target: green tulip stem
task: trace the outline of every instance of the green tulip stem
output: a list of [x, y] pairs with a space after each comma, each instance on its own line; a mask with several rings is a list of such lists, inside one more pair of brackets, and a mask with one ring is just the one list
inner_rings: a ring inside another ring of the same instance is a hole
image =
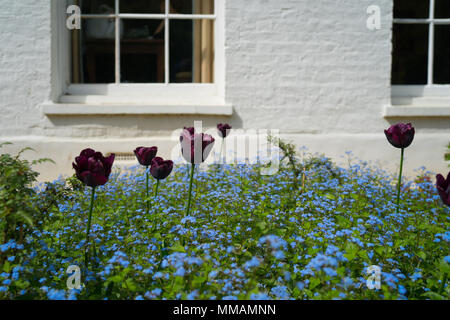
[[149, 178], [148, 165], [146, 168], [146, 213], [148, 217], [149, 211], [149, 199], [148, 201], [149, 193]]
[[219, 160], [219, 164], [223, 164], [223, 160], [222, 155], [223, 151], [224, 141], [225, 140], [222, 136], [220, 151]]
[[157, 193], [158, 195], [158, 190], [160, 182], [160, 181], [158, 178], [157, 181], [155, 188], [155, 195], [154, 195], [156, 199]]
[[188, 216], [190, 212], [191, 199], [192, 195], [193, 175], [194, 177], [195, 164], [192, 164], [191, 167], [190, 177], [190, 181], [188, 195], [188, 201], [186, 211], [186, 216]]
[[400, 196], [401, 191], [402, 175], [404, 159], [404, 147], [403, 149], [402, 147], [401, 152], [400, 169], [398, 181], [397, 190], [397, 204], [396, 213], [398, 213], [399, 212]]
[[90, 205], [88, 220], [86, 235], [86, 240], [87, 248], [85, 252], [85, 263], [86, 269], [88, 266], [88, 255], [89, 245], [90, 233], [92, 217], [93, 208], [94, 204], [95, 192], [95, 187], [92, 187], [92, 191]]

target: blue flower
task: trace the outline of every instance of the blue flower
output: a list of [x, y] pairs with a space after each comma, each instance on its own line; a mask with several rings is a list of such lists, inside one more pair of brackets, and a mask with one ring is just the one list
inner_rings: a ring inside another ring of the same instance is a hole
[[422, 277], [421, 273], [415, 272], [417, 273], [414, 273], [410, 278], [413, 280], [411, 281], [415, 281], [421, 278], [422, 278]]
[[187, 295], [187, 300], [194, 300], [198, 297], [199, 293], [198, 290], [195, 290], [193, 291]]
[[218, 272], [217, 270], [213, 270], [209, 273], [208, 277], [213, 279], [214, 278], [217, 276]]
[[398, 285], [398, 289], [400, 294], [403, 295], [406, 293], [406, 290], [404, 286], [402, 285]]
[[267, 294], [261, 293], [252, 293], [250, 296], [250, 300], [270, 300], [270, 298]]
[[286, 300], [290, 298], [290, 296], [287, 290], [287, 287], [285, 286], [277, 286], [271, 289], [271, 293], [274, 294], [277, 298], [281, 299]]
[[179, 267], [174, 274], [174, 276], [177, 276], [184, 277], [186, 273], [186, 271], [183, 267]]
[[244, 264], [244, 268], [248, 270], [249, 269], [256, 267], [258, 267], [260, 264], [260, 260], [258, 258], [254, 257], [251, 258], [251, 259]]
[[326, 268], [323, 268], [323, 270], [328, 276], [333, 277], [337, 276], [337, 274], [336, 270], [333, 269], [328, 267], [324, 267]]
[[64, 290], [60, 290], [50, 289], [47, 294], [48, 299], [51, 300], [66, 300], [66, 298]]

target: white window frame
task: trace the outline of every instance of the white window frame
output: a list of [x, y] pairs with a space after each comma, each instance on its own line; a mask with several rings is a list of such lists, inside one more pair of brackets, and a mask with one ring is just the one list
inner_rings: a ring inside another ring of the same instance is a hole
[[[119, 13], [120, 0], [115, 0], [115, 15], [82, 14], [83, 19], [107, 17], [116, 19], [115, 46], [115, 83], [107, 84], [71, 84], [70, 31], [66, 27], [68, 1], [52, 0], [52, 92], [50, 100], [43, 104], [43, 112], [48, 115], [71, 115], [84, 114], [83, 109], [88, 114], [205, 114], [232, 115], [232, 107], [225, 102], [225, 40], [224, 17], [224, 0], [214, 0], [214, 14], [169, 14], [169, 1], [165, 1], [166, 12], [162, 14], [131, 14]], [[165, 83], [120, 83], [120, 32], [119, 23], [120, 18], [135, 19], [165, 19], [165, 40], [169, 37], [169, 19], [214, 19], [214, 76], [213, 83], [169, 83], [169, 42], [165, 41]], [[109, 111], [103, 106], [110, 106]]]
[[435, 19], [435, 0], [430, 0], [429, 15], [428, 19], [393, 18], [393, 24], [428, 24], [429, 29], [428, 50], [428, 58], [427, 85], [392, 85], [392, 97], [420, 97], [424, 96], [431, 97], [450, 97], [450, 84], [446, 85], [438, 85], [433, 83], [434, 61], [434, 49], [435, 39], [434, 35], [435, 25], [450, 25], [450, 18], [446, 19]]

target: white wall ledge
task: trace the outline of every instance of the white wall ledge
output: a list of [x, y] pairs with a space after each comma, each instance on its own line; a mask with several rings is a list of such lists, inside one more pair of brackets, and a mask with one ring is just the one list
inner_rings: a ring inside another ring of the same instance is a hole
[[212, 115], [231, 116], [233, 112], [233, 106], [226, 104], [198, 105], [183, 105], [145, 104], [75, 104], [53, 103], [46, 103], [41, 106], [44, 114], [48, 116], [61, 116], [114, 115]]
[[411, 105], [389, 105], [383, 107], [383, 117], [386, 118], [396, 117], [415, 118], [437, 118], [450, 117], [450, 105], [446, 106], [437, 106], [429, 105], [431, 106]]

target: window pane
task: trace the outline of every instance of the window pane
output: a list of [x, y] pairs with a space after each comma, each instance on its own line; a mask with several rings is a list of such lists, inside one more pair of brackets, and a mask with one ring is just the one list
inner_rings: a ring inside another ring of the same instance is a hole
[[438, 19], [445, 18], [450, 18], [450, 1], [448, 0], [435, 0], [435, 18], [440, 18]]
[[429, 12], [430, 0], [394, 0], [394, 18], [429, 18]]
[[115, 54], [114, 43], [115, 23], [113, 19], [82, 19], [81, 30], [73, 30], [71, 39], [72, 47], [72, 83], [115, 83]]
[[434, 71], [434, 84], [450, 84], [450, 26], [448, 25], [435, 25], [435, 48]]
[[127, 0], [120, 0], [120, 13], [140, 13], [144, 14], [151, 13], [157, 14], [158, 13], [165, 13], [165, 0], [131, 0], [133, 1]]
[[170, 82], [208, 83], [212, 83], [214, 78], [213, 69], [214, 71], [214, 21], [203, 19], [201, 20], [170, 20]]
[[426, 84], [427, 82], [428, 39], [428, 25], [418, 25], [394, 24], [393, 29], [393, 51], [392, 74], [392, 84], [396, 85], [401, 84]]
[[124, 32], [121, 42], [121, 83], [160, 83], [164, 82], [164, 20], [149, 19], [147, 20], [122, 19]]
[[115, 12], [115, 1], [113, 0], [79, 0], [81, 1], [77, 1], [81, 4], [81, 9], [83, 14], [114, 14]]
[[214, 0], [170, 0], [171, 13], [188, 14], [214, 14]]

